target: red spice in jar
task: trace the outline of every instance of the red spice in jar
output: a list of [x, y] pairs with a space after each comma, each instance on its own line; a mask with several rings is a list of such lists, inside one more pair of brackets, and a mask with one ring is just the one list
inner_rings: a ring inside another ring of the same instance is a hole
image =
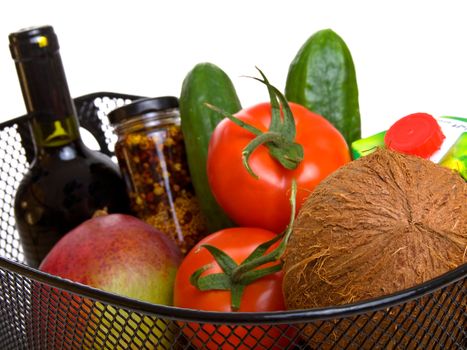
[[193, 189], [186, 159], [186, 155], [178, 110], [178, 100], [174, 97], [162, 97], [162, 98], [138, 100], [129, 105], [120, 108], [110, 113], [109, 118], [116, 127], [116, 131], [119, 137], [115, 147], [115, 152], [123, 175], [126, 181], [132, 209], [136, 216], [160, 230], [175, 240], [185, 255], [197, 242], [207, 234], [206, 225]]

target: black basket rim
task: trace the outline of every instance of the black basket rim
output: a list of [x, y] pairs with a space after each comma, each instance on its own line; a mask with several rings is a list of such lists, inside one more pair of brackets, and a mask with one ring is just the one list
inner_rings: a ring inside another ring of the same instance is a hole
[[[79, 96], [73, 99], [76, 105], [80, 105], [81, 103], [89, 101], [93, 101], [97, 98], [102, 98], [106, 97], [111, 98], [119, 98], [132, 100], [137, 100], [145, 97], [142, 96], [129, 94], [115, 93], [117, 92], [98, 91], [100, 92], [95, 92]], [[22, 122], [28, 120], [28, 114], [26, 113], [11, 119], [9, 119], [0, 123], [0, 130]]]
[[296, 323], [317, 320], [326, 320], [351, 316], [370, 312], [374, 312], [411, 301], [438, 290], [467, 277], [467, 262], [442, 275], [418, 285], [389, 295], [345, 305], [327, 307], [323, 308], [279, 311], [273, 312], [217, 312], [189, 309], [149, 303], [108, 292], [43, 272], [18, 262], [10, 260], [4, 257], [0, 257], [0, 267], [52, 287], [111, 305], [118, 308], [123, 307], [134, 312], [157, 317], [162, 317], [182, 321], [206, 323], [239, 324], [273, 324]]
[[145, 97], [139, 95], [127, 94], [113, 92], [107, 91], [99, 91], [97, 92], [93, 92], [88, 94], [82, 95], [73, 99], [76, 105], [86, 101], [92, 101], [97, 98], [105, 98], [103, 97], [114, 98], [122, 99], [137, 100]]

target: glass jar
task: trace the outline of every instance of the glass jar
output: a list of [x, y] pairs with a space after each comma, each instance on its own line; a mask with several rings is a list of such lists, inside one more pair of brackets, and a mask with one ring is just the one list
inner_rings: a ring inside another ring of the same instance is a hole
[[205, 223], [192, 185], [189, 173], [184, 142], [180, 124], [180, 118], [177, 98], [172, 96], [142, 99], [116, 109], [109, 114], [109, 121], [114, 126], [118, 139], [115, 146], [115, 152], [122, 174], [125, 179], [133, 213], [139, 218], [158, 229], [176, 241], [181, 250], [185, 254], [202, 238], [207, 234]]

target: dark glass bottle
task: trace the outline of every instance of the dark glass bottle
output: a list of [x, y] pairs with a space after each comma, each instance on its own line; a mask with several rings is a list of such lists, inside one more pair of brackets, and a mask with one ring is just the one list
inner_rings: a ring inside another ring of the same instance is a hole
[[79, 132], [79, 125], [73, 101], [70, 95], [59, 51], [58, 41], [52, 26], [41, 26], [22, 30], [9, 35], [11, 53], [15, 63], [29, 119], [31, 133], [35, 147], [35, 158], [17, 190], [14, 205], [16, 224], [28, 266], [37, 267], [54, 244], [67, 232], [92, 216], [98, 209], [106, 209], [110, 213], [129, 213], [129, 202], [124, 182], [119, 172], [118, 166], [107, 156], [99, 152], [90, 150], [82, 141]]

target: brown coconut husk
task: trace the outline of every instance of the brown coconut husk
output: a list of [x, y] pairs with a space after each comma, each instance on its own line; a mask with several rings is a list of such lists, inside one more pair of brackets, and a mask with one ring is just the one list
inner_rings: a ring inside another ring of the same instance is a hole
[[[383, 296], [414, 286], [434, 278], [466, 262], [467, 240], [467, 184], [459, 174], [424, 159], [381, 149], [367, 156], [349, 163], [332, 174], [317, 187], [303, 205], [297, 217], [284, 258], [284, 295], [288, 309], [303, 309], [341, 305]], [[462, 300], [459, 305], [465, 309], [466, 301]], [[314, 333], [311, 325], [307, 330], [308, 334]]]

